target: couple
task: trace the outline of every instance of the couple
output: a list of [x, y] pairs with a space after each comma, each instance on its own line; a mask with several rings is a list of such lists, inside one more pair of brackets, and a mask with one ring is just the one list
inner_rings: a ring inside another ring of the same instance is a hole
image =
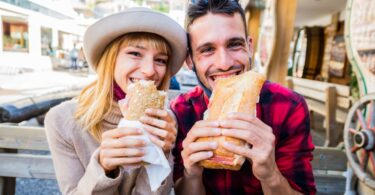
[[[188, 6], [187, 37], [184, 30], [170, 18], [162, 14], [143, 8], [134, 8], [102, 19], [88, 28], [84, 38], [84, 49], [88, 62], [97, 73], [97, 80], [83, 90], [78, 99], [66, 102], [50, 110], [46, 117], [46, 129], [59, 185], [63, 194], [170, 194], [172, 187], [177, 194], [316, 194], [311, 164], [313, 146], [310, 133], [308, 112], [303, 97], [274, 83], [265, 82], [260, 95], [260, 102], [257, 106], [257, 118], [243, 113], [235, 113], [221, 123], [202, 121], [203, 113], [207, 108], [209, 98], [217, 77], [239, 74], [249, 70], [251, 66], [252, 43], [246, 32], [246, 25], [244, 13], [238, 1], [228, 0], [202, 0]], [[174, 113], [163, 110], [149, 109], [141, 120], [148, 132], [154, 136], [153, 142], [162, 148], [173, 170], [155, 193], [150, 190], [144, 166], [132, 171], [125, 171], [123, 167], [135, 165], [142, 162], [144, 144], [141, 140], [127, 139], [127, 136], [140, 135], [139, 130], [134, 128], [116, 128], [122, 116], [117, 101], [125, 97], [127, 85], [139, 79], [154, 80], [160, 90], [168, 90], [169, 80], [181, 68], [185, 58], [188, 66], [198, 75], [200, 86], [185, 94], [181, 95], [171, 102], [170, 108]], [[239, 171], [215, 170], [204, 169], [198, 165], [199, 161], [210, 158], [212, 154], [211, 150], [217, 148], [217, 143], [203, 142], [194, 142], [199, 137], [216, 136], [220, 134], [239, 138], [254, 146], [250, 149], [231, 145], [225, 146], [228, 150], [244, 156], [248, 159]]]

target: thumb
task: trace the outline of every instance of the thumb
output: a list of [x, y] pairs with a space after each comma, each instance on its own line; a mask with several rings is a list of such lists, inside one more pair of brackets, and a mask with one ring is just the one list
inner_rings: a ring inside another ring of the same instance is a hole
[[124, 115], [126, 111], [128, 108], [129, 102], [129, 98], [125, 97], [127, 98], [118, 101], [120, 108], [121, 111], [123, 115]]

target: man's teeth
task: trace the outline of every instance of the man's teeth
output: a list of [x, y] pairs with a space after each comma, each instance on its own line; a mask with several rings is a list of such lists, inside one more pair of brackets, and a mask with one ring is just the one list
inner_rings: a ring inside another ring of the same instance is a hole
[[227, 78], [232, 77], [238, 75], [235, 73], [232, 74], [220, 75], [213, 76], [213, 78], [214, 80], [223, 78]]

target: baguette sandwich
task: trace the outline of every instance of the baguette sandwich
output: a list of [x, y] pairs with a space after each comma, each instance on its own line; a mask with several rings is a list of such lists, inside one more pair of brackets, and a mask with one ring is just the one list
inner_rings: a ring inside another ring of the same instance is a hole
[[[266, 79], [262, 74], [251, 71], [232, 77], [217, 80], [217, 82], [208, 106], [208, 114], [206, 120], [221, 120], [227, 117], [227, 114], [233, 112], [241, 112], [256, 115], [256, 104], [258, 101], [260, 91]], [[219, 136], [217, 137], [200, 138], [196, 141], [216, 141], [218, 144], [218, 148], [212, 152], [215, 154], [210, 159], [201, 161], [200, 165], [206, 168], [215, 169], [220, 169], [239, 170], [246, 159], [242, 156], [241, 156], [228, 151], [222, 146], [222, 142], [226, 141], [239, 146], [248, 147], [244, 141], [235, 138], [223, 136]]]

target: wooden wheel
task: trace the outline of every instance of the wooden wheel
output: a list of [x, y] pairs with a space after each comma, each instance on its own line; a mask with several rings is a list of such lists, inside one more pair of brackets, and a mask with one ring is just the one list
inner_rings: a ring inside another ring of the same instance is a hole
[[345, 124], [344, 131], [344, 137], [345, 149], [348, 160], [350, 164], [354, 171], [354, 173], [358, 179], [370, 187], [375, 189], [375, 124], [375, 92], [370, 94], [366, 95], [353, 105], [349, 111]]

